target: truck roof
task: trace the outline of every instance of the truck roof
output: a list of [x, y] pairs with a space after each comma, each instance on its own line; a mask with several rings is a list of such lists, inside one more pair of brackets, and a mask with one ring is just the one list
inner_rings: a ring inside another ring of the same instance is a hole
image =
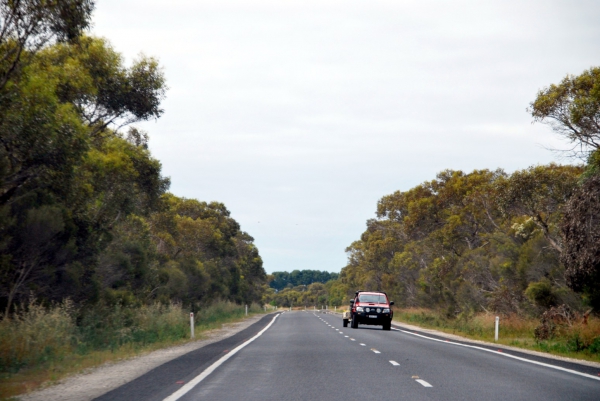
[[387, 294], [385, 292], [381, 291], [362, 291], [360, 290], [355, 292], [355, 295], [358, 295], [359, 293], [370, 294], [383, 294], [387, 296]]

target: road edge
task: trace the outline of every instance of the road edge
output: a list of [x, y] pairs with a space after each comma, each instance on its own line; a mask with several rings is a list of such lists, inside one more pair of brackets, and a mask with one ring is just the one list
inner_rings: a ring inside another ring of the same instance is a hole
[[277, 312], [266, 313], [249, 317], [237, 322], [224, 324], [222, 328], [206, 332], [208, 338], [188, 342], [184, 344], [169, 346], [140, 355], [113, 362], [109, 362], [83, 372], [69, 376], [57, 382], [48, 383], [43, 387], [28, 393], [22, 394], [15, 397], [19, 401], [47, 401], [51, 400], [78, 401], [90, 401], [122, 386], [140, 377], [154, 369], [181, 356], [233, 336], [256, 323], [266, 316], [272, 315]]
[[[401, 322], [392, 321], [392, 326], [409, 331], [417, 331], [446, 339], [449, 339], [475, 345], [481, 345], [489, 347], [498, 347], [503, 349], [548, 359], [579, 364], [593, 367], [600, 368], [600, 363], [590, 361], [567, 357], [516, 347], [503, 344], [486, 342], [484, 341], [471, 339], [454, 334], [451, 334], [436, 330], [422, 327]], [[327, 311], [321, 312], [322, 313], [341, 315], [339, 312]]]

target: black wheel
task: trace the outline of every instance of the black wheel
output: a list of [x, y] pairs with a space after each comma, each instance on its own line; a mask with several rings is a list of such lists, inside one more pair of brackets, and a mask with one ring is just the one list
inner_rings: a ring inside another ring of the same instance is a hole
[[358, 321], [356, 317], [357, 316], [353, 316], [351, 323], [351, 328], [355, 329], [358, 328]]
[[347, 319], [343, 319], [343, 327], [347, 327], [348, 325], [348, 321]]
[[391, 321], [388, 322], [383, 324], [383, 330], [389, 331], [390, 329], [391, 331]]

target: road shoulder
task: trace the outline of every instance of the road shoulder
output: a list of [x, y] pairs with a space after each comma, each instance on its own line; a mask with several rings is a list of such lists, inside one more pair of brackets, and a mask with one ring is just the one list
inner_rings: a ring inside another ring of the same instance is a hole
[[[451, 340], [463, 343], [488, 347], [499, 348], [542, 358], [550, 359], [598, 368], [600, 368], [600, 363], [578, 359], [565, 357], [547, 353], [512, 346], [475, 340], [443, 332], [432, 329], [424, 328], [402, 322], [393, 321], [392, 326], [396, 328], [421, 334], [443, 339]], [[332, 314], [341, 315], [340, 313], [328, 311], [325, 313]]]
[[417, 331], [422, 334], [455, 341], [467, 344], [478, 345], [493, 348], [499, 348], [543, 358], [589, 366], [592, 367], [600, 368], [600, 363], [578, 359], [565, 357], [557, 355], [511, 346], [503, 344], [493, 343], [477, 340], [467, 338], [452, 334], [408, 324], [401, 322], [392, 322], [393, 327], [394, 327], [408, 331]]
[[51, 384], [44, 388], [18, 397], [21, 401], [48, 401], [53, 400], [76, 401], [89, 401], [132, 381], [161, 365], [181, 356], [232, 336], [247, 328], [261, 319], [264, 315], [257, 315], [236, 323], [226, 324], [220, 329], [203, 333], [204, 339], [158, 350], [142, 355], [133, 358], [105, 364], [98, 367]]

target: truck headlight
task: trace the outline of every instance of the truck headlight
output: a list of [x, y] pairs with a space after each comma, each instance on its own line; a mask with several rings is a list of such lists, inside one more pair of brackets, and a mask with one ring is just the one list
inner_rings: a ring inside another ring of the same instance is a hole
[[360, 306], [356, 308], [357, 313], [358, 312], [362, 312], [364, 311], [363, 307], [360, 307]]
[[388, 308], [384, 308], [383, 311], [383, 313], [390, 313], [390, 309]]

